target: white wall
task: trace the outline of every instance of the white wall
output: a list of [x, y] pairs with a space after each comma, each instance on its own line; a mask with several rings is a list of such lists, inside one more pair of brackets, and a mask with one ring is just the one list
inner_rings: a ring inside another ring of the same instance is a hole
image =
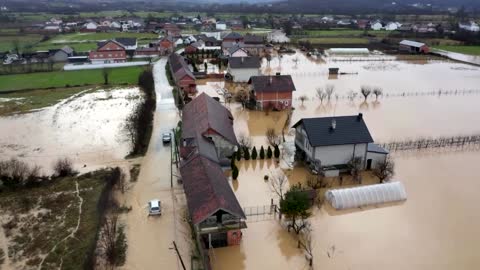
[[240, 49], [240, 50], [235, 51], [232, 55], [229, 56], [231, 57], [246, 57], [249, 55], [246, 52]]
[[371, 169], [375, 169], [378, 165], [380, 163], [385, 162], [387, 155], [387, 154], [376, 153], [372, 152], [368, 152], [367, 155], [367, 160], [370, 159], [372, 159], [372, 162]]
[[233, 69], [229, 68], [229, 72], [233, 77], [233, 81], [236, 82], [247, 82], [250, 78], [252, 76], [256, 76], [260, 75], [260, 73], [259, 69], [255, 68], [251, 68]]
[[355, 144], [326, 146], [316, 147], [314, 151], [315, 158], [321, 161], [321, 166], [328, 166], [333, 165], [346, 164], [352, 159], [353, 155], [362, 159], [364, 166], [365, 164], [365, 159], [367, 148], [367, 143], [363, 144]]

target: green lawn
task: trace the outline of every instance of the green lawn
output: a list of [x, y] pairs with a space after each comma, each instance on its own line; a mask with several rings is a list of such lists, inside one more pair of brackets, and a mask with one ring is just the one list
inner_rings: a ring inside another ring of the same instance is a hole
[[[315, 37], [360, 37], [364, 35], [365, 31], [364, 30], [350, 29], [334, 29], [330, 30], [311, 30], [299, 31], [293, 34], [296, 35], [301, 35], [301, 36], [305, 35]], [[377, 31], [369, 30], [367, 34], [376, 36], [380, 36], [382, 37], [388, 35], [389, 33], [393, 33], [393, 31], [389, 31], [381, 30]]]
[[[103, 84], [102, 69], [96, 69], [94, 70], [64, 71], [59, 71], [43, 73], [32, 73], [26, 74], [6, 75], [0, 76], [0, 92], [5, 91], [28, 89], [38, 89], [55, 87], [76, 86], [81, 86]], [[143, 67], [128, 67], [124, 68], [118, 68], [110, 69], [109, 81], [111, 85], [130, 84], [137, 84], [140, 72], [143, 71]]]
[[305, 38], [297, 39], [297, 41], [309, 41], [313, 44], [363, 44], [368, 44], [369, 40], [365, 38], [344, 38], [340, 37], [332, 38], [325, 37], [327, 38]]
[[439, 46], [435, 46], [432, 48], [437, 49], [444, 50], [454, 52], [472, 55], [480, 55], [480, 46], [475, 46], [449, 45], [441, 45]]
[[17, 41], [18, 42], [20, 49], [27, 46], [32, 45], [38, 42], [42, 39], [42, 35], [10, 35], [6, 36], [0, 36], [0, 51], [6, 51], [14, 49], [14, 45]]

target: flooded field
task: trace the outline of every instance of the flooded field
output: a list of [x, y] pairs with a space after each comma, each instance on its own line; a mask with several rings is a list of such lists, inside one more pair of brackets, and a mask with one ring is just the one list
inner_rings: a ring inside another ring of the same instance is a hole
[[[313, 265], [317, 269], [479, 269], [480, 259], [475, 254], [480, 238], [476, 232], [480, 224], [480, 217], [475, 208], [480, 201], [475, 191], [478, 187], [477, 174], [472, 168], [480, 161], [480, 153], [476, 150], [457, 150], [442, 149], [433, 151], [399, 152], [391, 155], [397, 166], [395, 178], [405, 185], [408, 197], [407, 202], [383, 207], [343, 212], [337, 212], [327, 205], [312, 208], [313, 216], [309, 218], [313, 228], [314, 248]], [[475, 91], [470, 92], [460, 91], [445, 95], [433, 93], [439, 90], [480, 90], [480, 68], [450, 61], [431, 60], [334, 62], [330, 60], [311, 60], [301, 53], [272, 60], [269, 68], [264, 61], [262, 69], [263, 74], [292, 74], [297, 90], [294, 94], [294, 109], [290, 126], [303, 117], [309, 117], [356, 114], [361, 111], [375, 141], [386, 142], [397, 139], [479, 134], [480, 126], [472, 121], [472, 117], [480, 112], [480, 95]], [[215, 269], [308, 269], [303, 250], [297, 249], [296, 235], [287, 233], [277, 219], [257, 220], [257, 217], [249, 217], [241, 246], [215, 249], [211, 260]], [[240, 175], [237, 181], [232, 181], [232, 187], [241, 205], [248, 208], [269, 205], [273, 195], [268, 183], [262, 177], [277, 172], [282, 172], [287, 175], [289, 184], [304, 183], [308, 174], [306, 169], [299, 167], [289, 170], [272, 160], [239, 162]], [[243, 110], [239, 104], [227, 104], [235, 118], [234, 126], [236, 133], [251, 137], [255, 146], [267, 145], [264, 132], [273, 126], [280, 133], [287, 118], [287, 112], [262, 112]], [[198, 89], [214, 96], [221, 96], [218, 88], [234, 89], [240, 86], [216, 82], [202, 82]], [[377, 99], [371, 95], [365, 102], [359, 91], [361, 85], [380, 86], [385, 94]], [[337, 97], [321, 102], [316, 96], [316, 88], [334, 84]], [[340, 75], [335, 79], [329, 79], [328, 67], [339, 67], [341, 72], [358, 73], [349, 75]], [[346, 98], [349, 91], [359, 92], [354, 99]], [[293, 141], [293, 133], [287, 129], [286, 140]], [[305, 94], [309, 100], [302, 102], [298, 98]], [[403, 96], [403, 93], [424, 93]], [[264, 254], [273, 254], [266, 260]]]
[[138, 88], [122, 88], [107, 90], [86, 90], [60, 102], [53, 106], [23, 114], [0, 117], [0, 154], [5, 159], [15, 157], [43, 167], [45, 173], [49, 172], [53, 163], [59, 158], [68, 157], [74, 162], [76, 169], [91, 170], [121, 161], [129, 152], [129, 144], [122, 130], [125, 120], [141, 97]]

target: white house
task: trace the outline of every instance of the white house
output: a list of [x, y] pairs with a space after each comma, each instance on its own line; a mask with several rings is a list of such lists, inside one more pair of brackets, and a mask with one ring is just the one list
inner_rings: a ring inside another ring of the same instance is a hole
[[303, 160], [316, 164], [319, 160], [321, 166], [327, 171], [336, 171], [337, 173], [348, 168], [347, 165], [352, 158], [360, 158], [363, 169], [373, 169], [380, 162], [386, 159], [388, 152], [384, 149], [377, 145], [372, 146], [373, 140], [363, 118], [362, 113], [352, 116], [329, 117], [315, 118], [304, 118], [299, 121], [292, 127], [296, 129], [295, 142], [297, 153]]
[[84, 27], [86, 30], [95, 31], [98, 27], [98, 25], [94, 22], [89, 22], [85, 24]]
[[381, 22], [379, 21], [375, 21], [377, 22], [373, 22], [371, 25], [371, 29], [376, 31], [384, 29], [383, 28], [383, 26]]
[[248, 51], [240, 46], [237, 45], [232, 47], [227, 50], [224, 51], [226, 51], [226, 55], [230, 57], [248, 57]]
[[217, 22], [216, 25], [216, 30], [222, 30], [222, 31], [227, 29], [227, 26], [225, 22]]
[[110, 25], [111, 28], [120, 29], [122, 27], [120, 23], [116, 21], [113, 21]]
[[478, 32], [480, 31], [480, 27], [479, 25], [472, 21], [468, 23], [459, 23], [459, 28], [464, 30], [474, 32]]
[[256, 56], [252, 56], [250, 57], [233, 57], [229, 58], [229, 61], [228, 65], [227, 72], [231, 75], [234, 82], [248, 82], [251, 77], [260, 75], [260, 59]]
[[385, 29], [385, 30], [390, 31], [394, 31], [398, 29], [401, 25], [400, 23], [396, 22], [390, 22], [386, 24]]

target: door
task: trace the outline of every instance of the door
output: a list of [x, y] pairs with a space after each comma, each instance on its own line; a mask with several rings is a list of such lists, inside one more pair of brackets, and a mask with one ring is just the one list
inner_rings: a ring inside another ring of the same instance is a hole
[[370, 170], [371, 170], [372, 163], [372, 159], [368, 159], [367, 162], [367, 168], [365, 169]]

